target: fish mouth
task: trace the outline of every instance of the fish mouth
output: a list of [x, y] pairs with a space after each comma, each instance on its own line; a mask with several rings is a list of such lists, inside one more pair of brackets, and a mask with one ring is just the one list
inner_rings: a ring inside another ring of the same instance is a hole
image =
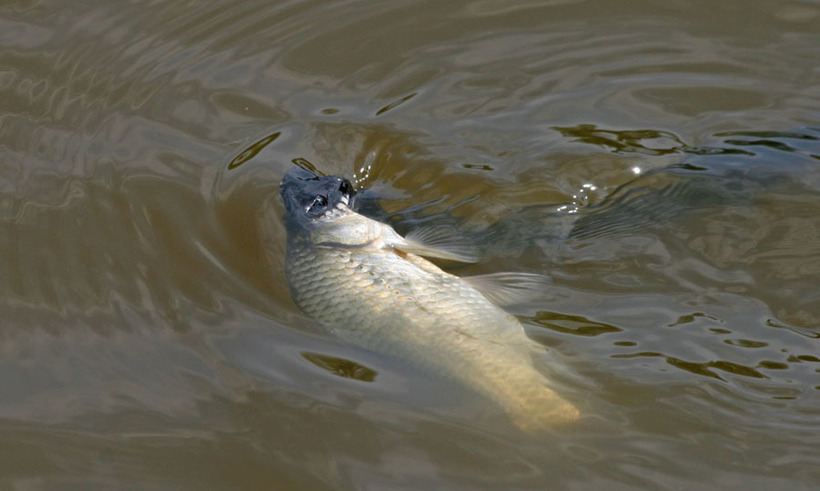
[[333, 207], [328, 209], [322, 214], [321, 218], [326, 219], [334, 219], [339, 218], [353, 212], [353, 211], [350, 205], [351, 201], [352, 201], [351, 196], [344, 194], [339, 196], [339, 200]]

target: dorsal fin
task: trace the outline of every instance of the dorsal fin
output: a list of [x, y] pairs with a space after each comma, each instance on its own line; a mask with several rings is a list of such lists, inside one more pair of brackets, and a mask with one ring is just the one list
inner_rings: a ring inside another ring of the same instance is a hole
[[503, 307], [517, 305], [547, 298], [550, 284], [549, 278], [543, 275], [528, 273], [503, 272], [484, 275], [471, 276], [462, 278], [496, 305]]

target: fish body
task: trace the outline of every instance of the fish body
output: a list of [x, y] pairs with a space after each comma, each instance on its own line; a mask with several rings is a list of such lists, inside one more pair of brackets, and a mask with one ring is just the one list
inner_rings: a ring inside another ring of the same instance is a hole
[[[454, 380], [493, 400], [505, 409], [515, 424], [524, 430], [535, 430], [578, 419], [577, 409], [549, 388], [543, 375], [533, 367], [530, 357], [531, 344], [518, 320], [490, 301], [485, 290], [492, 281], [480, 276], [473, 281], [447, 273], [419, 254], [457, 259], [470, 255], [465, 249], [435, 247], [446, 239], [439, 233], [426, 234], [425, 241], [402, 237], [389, 226], [358, 214], [350, 208], [353, 192], [351, 184], [340, 177], [317, 177], [301, 169], [291, 169], [282, 181], [282, 197], [287, 211], [288, 231], [286, 273], [293, 298], [301, 309], [341, 339], [373, 351], [404, 360], [437, 376]], [[499, 290], [513, 291], [519, 278], [509, 276]]]

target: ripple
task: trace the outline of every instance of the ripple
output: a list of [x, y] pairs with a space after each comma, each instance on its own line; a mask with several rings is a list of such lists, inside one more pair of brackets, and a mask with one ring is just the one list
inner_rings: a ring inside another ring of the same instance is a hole
[[[399, 474], [407, 487], [545, 487], [686, 487], [749, 482], [778, 489], [817, 481], [809, 461], [816, 443], [818, 273], [816, 80], [816, 10], [804, 4], [630, 5], [588, 1], [439, 3], [251, 2], [16, 2], [0, 7], [0, 253], [2, 427], [6, 447], [20, 449], [27, 465], [8, 472], [13, 486], [23, 481], [121, 487], [111, 473], [98, 471], [101, 450], [118, 462], [116, 475], [152, 488], [175, 483], [225, 487], [269, 481], [293, 487], [390, 487]], [[509, 270], [550, 274], [551, 286], [542, 303], [521, 314], [530, 334], [556, 356], [535, 357], [585, 412], [577, 426], [536, 440], [509, 433], [487, 407], [379, 356], [350, 349], [318, 329], [292, 305], [283, 272], [284, 232], [276, 184], [292, 163], [351, 178], [361, 190], [362, 205], [403, 232], [427, 222], [458, 226], [487, 253], [482, 264], [451, 267], [457, 275]], [[162, 465], [184, 448], [193, 458]]]
[[365, 382], [371, 382], [375, 380], [377, 372], [358, 363], [340, 358], [314, 353], [302, 353], [303, 357], [312, 363], [321, 368], [340, 377], [349, 378]]
[[547, 312], [538, 312], [534, 317], [527, 319], [531, 322], [536, 324], [558, 332], [584, 336], [597, 336], [611, 333], [620, 332], [623, 330], [618, 327], [590, 320], [581, 316], [565, 315]]

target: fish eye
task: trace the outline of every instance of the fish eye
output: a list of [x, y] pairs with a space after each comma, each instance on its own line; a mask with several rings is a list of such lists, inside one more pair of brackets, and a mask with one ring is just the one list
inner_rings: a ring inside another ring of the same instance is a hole
[[323, 208], [327, 206], [327, 196], [323, 195], [318, 195], [314, 197], [313, 201], [309, 207], [308, 206], [308, 211], [313, 211], [317, 208]]
[[341, 193], [345, 194], [349, 194], [350, 192], [350, 184], [347, 180], [343, 179], [342, 179], [338, 188]]

